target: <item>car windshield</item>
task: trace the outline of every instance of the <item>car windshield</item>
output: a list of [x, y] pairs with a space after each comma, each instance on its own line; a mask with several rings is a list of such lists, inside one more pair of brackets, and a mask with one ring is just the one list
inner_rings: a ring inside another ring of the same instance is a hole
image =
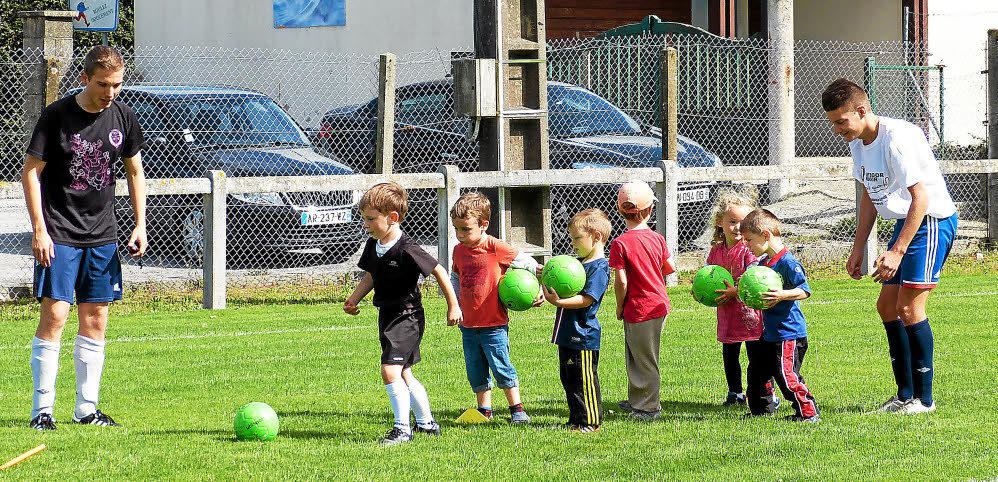
[[270, 99], [265, 97], [221, 97], [223, 98], [183, 99], [172, 103], [170, 108], [175, 114], [179, 123], [184, 130], [185, 140], [197, 147], [226, 146], [236, 147], [270, 145], [287, 145], [300, 146], [309, 144], [308, 139], [293, 120]]
[[606, 100], [591, 92], [580, 88], [564, 86], [557, 86], [548, 90], [549, 124], [550, 136], [564, 138], [611, 134], [618, 135], [641, 134], [640, 126], [634, 119]]

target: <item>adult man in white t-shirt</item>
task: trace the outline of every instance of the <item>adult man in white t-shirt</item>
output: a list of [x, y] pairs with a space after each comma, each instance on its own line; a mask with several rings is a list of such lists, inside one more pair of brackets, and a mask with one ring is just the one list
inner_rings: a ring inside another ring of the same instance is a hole
[[864, 247], [878, 215], [896, 221], [889, 249], [876, 258], [873, 279], [883, 284], [877, 307], [887, 333], [888, 346], [898, 391], [874, 412], [927, 413], [935, 409], [932, 393], [933, 363], [933, 338], [926, 312], [926, 304], [930, 290], [937, 285], [940, 272], [952, 245], [957, 225], [956, 207], [951, 198], [938, 164], [921, 128], [907, 121], [874, 115], [866, 91], [844, 77], [831, 83], [822, 94], [822, 104], [834, 132], [848, 142], [854, 162], [853, 176], [864, 185], [864, 191], [858, 211], [856, 236], [846, 270], [855, 279], [860, 279]]

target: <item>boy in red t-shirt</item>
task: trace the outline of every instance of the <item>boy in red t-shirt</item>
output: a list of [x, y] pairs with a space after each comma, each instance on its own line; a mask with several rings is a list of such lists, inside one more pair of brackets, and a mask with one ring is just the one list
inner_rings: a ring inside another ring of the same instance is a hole
[[[498, 298], [498, 282], [508, 267], [527, 268], [533, 274], [538, 262], [503, 241], [486, 234], [491, 214], [490, 203], [484, 195], [473, 192], [461, 196], [452, 208], [450, 214], [459, 243], [454, 249], [451, 281], [457, 294], [463, 315], [460, 325], [468, 380], [476, 396], [479, 411], [487, 418], [492, 418], [490, 368], [498, 386], [505, 392], [513, 423], [528, 423], [530, 418], [525, 411], [520, 399], [518, 375], [510, 360], [507, 311]], [[543, 298], [539, 294], [535, 305], [543, 304]]]
[[615, 271], [614, 289], [617, 303], [616, 317], [624, 322], [625, 358], [628, 381], [628, 400], [618, 401], [618, 406], [636, 420], [653, 420], [661, 417], [659, 357], [661, 334], [666, 316], [671, 308], [663, 277], [677, 270], [663, 236], [649, 228], [647, 224], [655, 198], [647, 182], [631, 181], [621, 186], [618, 192], [617, 207], [626, 224], [627, 231], [612, 242], [609, 263]]

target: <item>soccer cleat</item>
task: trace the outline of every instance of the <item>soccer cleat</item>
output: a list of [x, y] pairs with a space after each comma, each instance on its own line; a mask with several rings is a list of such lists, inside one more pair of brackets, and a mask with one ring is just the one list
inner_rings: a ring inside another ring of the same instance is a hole
[[732, 406], [737, 404], [741, 404], [743, 405], [747, 403], [747, 400], [745, 394], [732, 392], [729, 391], [725, 401], [722, 404], [722, 406]]
[[117, 423], [110, 417], [98, 410], [93, 413], [80, 419], [74, 415], [73, 420], [72, 418], [73, 423], [115, 427], [121, 427], [121, 425]]
[[47, 413], [41, 413], [29, 422], [29, 427], [40, 431], [52, 431], [57, 430], [53, 417]]
[[411, 433], [408, 433], [397, 427], [393, 426], [379, 442], [383, 445], [393, 445], [411, 441], [413, 437]]
[[903, 404], [903, 406], [895, 412], [907, 415], [927, 413], [931, 412], [935, 410], [935, 402], [928, 406], [924, 405], [920, 399], [916, 398], [912, 398]]
[[634, 408], [633, 408], [628, 400], [622, 400], [617, 402], [618, 407], [619, 407], [623, 412], [628, 413], [634, 412]]
[[432, 435], [441, 435], [441, 428], [439, 424], [435, 421], [431, 421], [427, 427], [423, 427], [417, 424], [414, 432], [421, 433]]
[[867, 412], [868, 414], [885, 413], [889, 413], [896, 412], [900, 411], [906, 402], [901, 400], [895, 396], [891, 396], [886, 402], [882, 404], [879, 408], [869, 412]]
[[593, 433], [599, 431], [599, 426], [593, 425], [584, 425], [582, 426], [575, 426], [569, 429], [572, 433]]
[[530, 422], [530, 417], [525, 411], [521, 409], [522, 410], [512, 411], [511, 409], [511, 422], [519, 424], [526, 424]]
[[785, 420], [795, 422], [801, 422], [816, 423], [820, 421], [820, 416], [816, 415], [809, 417], [804, 417], [799, 415], [793, 414], [795, 415], [790, 415], [784, 418]]
[[660, 411], [651, 412], [647, 412], [635, 410], [628, 416], [629, 419], [637, 421], [651, 421], [660, 419], [661, 417]]

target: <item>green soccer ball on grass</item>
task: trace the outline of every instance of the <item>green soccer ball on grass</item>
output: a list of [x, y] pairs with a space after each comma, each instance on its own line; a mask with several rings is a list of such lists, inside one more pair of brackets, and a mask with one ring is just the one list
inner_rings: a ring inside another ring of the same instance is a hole
[[251, 402], [241, 407], [236, 413], [234, 421], [234, 430], [238, 440], [249, 441], [267, 441], [275, 439], [279, 430], [279, 421], [276, 413], [268, 404], [261, 402]]
[[499, 297], [502, 303], [507, 309], [515, 311], [524, 311], [531, 307], [539, 292], [539, 284], [535, 275], [528, 270], [511, 268], [506, 271], [501, 279], [498, 286], [498, 291]]
[[783, 286], [783, 281], [779, 274], [770, 268], [763, 266], [755, 266], [745, 271], [739, 280], [738, 287], [738, 294], [743, 303], [754, 309], [764, 309], [764, 301], [761, 295], [771, 290], [780, 290]]
[[695, 299], [699, 302], [709, 307], [717, 307], [718, 303], [714, 300], [720, 295], [715, 291], [727, 289], [726, 281], [733, 286], [735, 285], [733, 278], [729, 271], [720, 266], [708, 264], [699, 270], [694, 277], [692, 292]]
[[569, 255], [562, 255], [554, 257], [545, 264], [542, 271], [541, 280], [544, 286], [555, 291], [561, 299], [573, 296], [577, 294], [584, 288], [586, 280], [586, 275], [585, 270], [581, 262], [576, 258]]

